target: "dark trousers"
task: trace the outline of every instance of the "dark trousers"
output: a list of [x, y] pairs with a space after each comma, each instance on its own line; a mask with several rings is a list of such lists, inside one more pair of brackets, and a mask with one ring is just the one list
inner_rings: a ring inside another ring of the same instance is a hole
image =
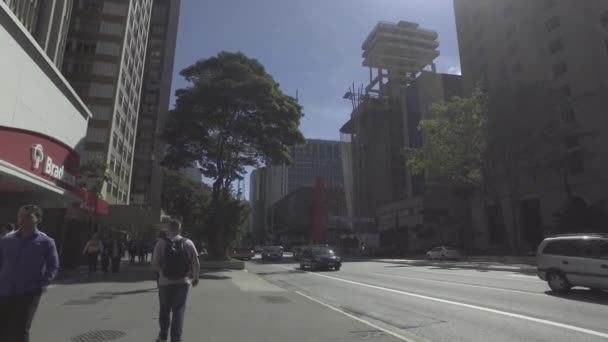
[[29, 342], [29, 332], [33, 318], [38, 307], [41, 296], [41, 291], [35, 293], [15, 295], [8, 297], [0, 298], [0, 341], [23, 342]]
[[104, 255], [103, 257], [102, 255], [101, 262], [102, 268], [104, 273], [108, 273], [109, 266], [110, 262], [110, 257], [106, 255]]
[[120, 265], [121, 257], [116, 257], [112, 258], [112, 272], [114, 273], [118, 273], [120, 268]]
[[168, 339], [169, 327], [171, 332], [171, 342], [181, 342], [181, 338], [183, 329], [183, 322], [186, 304], [186, 301], [190, 286], [189, 284], [176, 284], [172, 285], [159, 286], [159, 297], [160, 307], [159, 318], [160, 332], [159, 336], [163, 339]]
[[87, 256], [88, 267], [89, 273], [95, 273], [97, 270], [97, 264], [98, 254], [100, 253], [88, 253]]

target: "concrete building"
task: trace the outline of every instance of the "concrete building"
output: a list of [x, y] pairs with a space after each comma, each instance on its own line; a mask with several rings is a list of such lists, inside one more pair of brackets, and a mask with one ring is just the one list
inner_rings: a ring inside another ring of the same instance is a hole
[[73, 7], [63, 66], [63, 71], [74, 89], [83, 99], [93, 114], [86, 137], [84, 159], [99, 158], [110, 166], [111, 180], [104, 185], [103, 195], [112, 204], [129, 204], [133, 161], [144, 68], [152, 7], [152, 0], [135, 0], [125, 1], [103, 0], [79, 0]]
[[[175, 50], [180, 7], [180, 0], [154, 0], [152, 10], [143, 80], [145, 85], [142, 90], [136, 138], [135, 152], [131, 185], [131, 203], [160, 209], [160, 201], [162, 184], [160, 163], [164, 157], [164, 145], [160, 138], [164, 128], [169, 109]], [[195, 170], [198, 174], [198, 182], [202, 179], [199, 171]]]
[[[70, 258], [70, 250], [77, 250], [76, 256], [81, 256], [82, 245], [78, 239], [89, 237], [90, 213], [103, 214], [108, 206], [101, 207], [94, 197], [82, 190], [78, 183], [81, 153], [84, 146], [84, 139], [91, 114], [89, 110], [57, 68], [52, 59], [34, 38], [27, 28], [13, 12], [14, 8], [0, 1], [0, 74], [0, 102], [2, 109], [0, 116], [0, 222], [16, 222], [18, 208], [25, 204], [36, 204], [44, 209], [43, 230], [56, 240], [63, 267], [73, 265], [78, 258]], [[38, 3], [29, 1], [32, 6]]]
[[24, 26], [27, 31], [31, 34], [55, 65], [61, 67], [62, 63], [72, 6], [73, 0], [54, 1], [34, 0], [3, 0]]
[[[291, 155], [294, 161], [284, 170], [287, 174], [287, 194], [300, 187], [309, 187], [313, 186], [316, 178], [321, 177], [325, 179], [325, 186], [328, 188], [336, 188], [343, 189], [344, 186], [342, 168], [342, 163], [340, 155], [340, 141], [313, 139], [307, 139], [305, 145], [291, 147]], [[275, 172], [282, 172], [282, 169]]]
[[[480, 79], [491, 87], [521, 82], [550, 81], [568, 100], [571, 107], [564, 118], [584, 131], [594, 131], [594, 136], [570, 137], [566, 143], [569, 151], [580, 150], [592, 158], [573, 157], [569, 162], [567, 175], [573, 196], [589, 204], [605, 199], [608, 188], [608, 154], [605, 149], [608, 144], [608, 117], [604, 114], [608, 104], [608, 3], [604, 0], [571, 1], [567, 0], [517, 1], [490, 0], [486, 1], [466, 0], [454, 1], [464, 87], [468, 93]], [[521, 194], [522, 218], [520, 224], [522, 243], [534, 244], [544, 234], [550, 233], [555, 222], [555, 214], [560, 212], [568, 196], [564, 190], [563, 179], [550, 174], [545, 174], [540, 177], [527, 176], [523, 179], [525, 192]], [[482, 201], [476, 204], [474, 228], [482, 233], [476, 243], [481, 246], [504, 243], [504, 235], [494, 232], [497, 225], [493, 217], [501, 216]], [[504, 205], [503, 211], [510, 212], [511, 208]], [[510, 222], [505, 222], [509, 230]]]
[[[461, 217], [462, 209], [446, 187], [439, 182], [428, 183], [423, 177], [411, 175], [407, 169], [403, 149], [407, 147], [418, 148], [424, 146], [424, 137], [418, 129], [419, 120], [429, 116], [430, 104], [463, 94], [459, 76], [436, 74], [433, 61], [439, 54], [436, 32], [423, 29], [416, 24], [403, 21], [395, 24], [381, 22], [373, 30], [362, 45], [364, 61], [363, 65], [370, 68], [370, 82], [365, 89], [350, 89], [344, 98], [352, 101], [353, 111], [349, 120], [341, 129], [343, 144], [344, 175], [347, 196], [348, 220], [353, 229], [350, 237], [370, 245], [363, 237], [376, 235], [380, 245], [398, 249], [403, 252], [421, 250], [439, 242], [459, 244], [461, 228], [467, 225], [469, 217]], [[440, 218], [451, 218], [450, 227], [440, 223]]]

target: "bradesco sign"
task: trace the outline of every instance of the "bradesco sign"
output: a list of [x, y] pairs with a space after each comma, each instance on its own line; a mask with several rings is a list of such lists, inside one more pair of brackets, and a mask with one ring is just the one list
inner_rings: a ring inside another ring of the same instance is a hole
[[65, 166], [63, 165], [55, 164], [51, 156], [45, 156], [43, 144], [36, 144], [31, 147], [31, 151], [32, 167], [35, 170], [42, 168], [42, 173], [47, 176], [72, 186], [76, 186], [76, 177], [65, 170]]
[[73, 190], [77, 187], [77, 178], [79, 174], [80, 162], [80, 157], [75, 151], [66, 145], [52, 138], [33, 132], [10, 128], [0, 127], [0, 161], [4, 162], [19, 168], [25, 173], [40, 177], [60, 187]]

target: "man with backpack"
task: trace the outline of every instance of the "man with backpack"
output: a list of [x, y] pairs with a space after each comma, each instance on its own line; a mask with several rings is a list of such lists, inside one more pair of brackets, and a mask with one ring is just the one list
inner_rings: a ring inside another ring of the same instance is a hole
[[160, 332], [157, 341], [162, 342], [168, 341], [169, 329], [171, 330], [171, 342], [181, 342], [186, 301], [190, 286], [197, 286], [199, 281], [200, 264], [196, 247], [192, 241], [181, 236], [181, 223], [176, 220], [171, 220], [168, 225], [168, 230], [166, 238], [161, 239], [156, 243], [153, 254], [152, 265], [159, 274], [159, 300], [160, 304], [159, 317]]

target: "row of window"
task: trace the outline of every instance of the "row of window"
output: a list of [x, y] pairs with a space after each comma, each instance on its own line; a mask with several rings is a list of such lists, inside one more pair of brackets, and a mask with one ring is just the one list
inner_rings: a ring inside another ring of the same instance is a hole
[[116, 183], [110, 182], [107, 183], [106, 193], [106, 197], [112, 197], [119, 203], [126, 203], [127, 201], [128, 191], [121, 188], [118, 187], [120, 186]]
[[96, 55], [118, 56], [120, 53], [120, 44], [111, 42], [99, 41], [101, 42], [85, 40], [71, 39], [66, 42], [66, 51], [71, 51], [83, 54], [93, 55], [98, 54]]

